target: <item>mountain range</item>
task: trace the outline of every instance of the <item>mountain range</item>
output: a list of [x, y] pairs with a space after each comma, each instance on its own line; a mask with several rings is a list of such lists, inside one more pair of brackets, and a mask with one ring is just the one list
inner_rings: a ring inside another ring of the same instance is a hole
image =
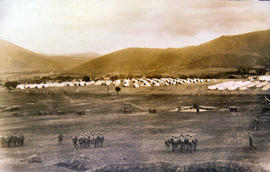
[[204, 72], [223, 71], [234, 71], [238, 68], [248, 68], [256, 66], [260, 66], [268, 69], [270, 65], [270, 30], [265, 30], [238, 35], [228, 36], [222, 36], [213, 40], [197, 46], [190, 46], [182, 48], [155, 49], [151, 48], [129, 48], [111, 53], [92, 60], [75, 68], [74, 71], [83, 73], [102, 74], [166, 74], [170, 75], [179, 74], [186, 74], [186, 72], [193, 74]]
[[152, 48], [128, 48], [100, 56], [94, 53], [62, 55], [46, 55], [33, 52], [3, 40], [0, 40], [0, 72], [26, 72], [31, 71], [46, 72], [50, 71], [64, 73], [107, 75], [121, 74], [126, 75], [132, 75], [136, 74], [141, 75], [153, 74], [164, 75], [164, 74], [171, 75], [213, 73], [235, 71], [239, 68], [251, 68], [255, 66], [259, 66], [263, 68], [269, 69], [270, 65], [270, 30], [264, 30], [237, 35], [227, 36], [223, 36], [197, 46], [189, 46], [181, 48], [170, 48], [166, 49]]

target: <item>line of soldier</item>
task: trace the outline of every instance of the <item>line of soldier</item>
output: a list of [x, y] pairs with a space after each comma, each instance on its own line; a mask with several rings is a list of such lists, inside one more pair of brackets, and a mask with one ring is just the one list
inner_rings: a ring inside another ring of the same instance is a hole
[[172, 136], [167, 136], [164, 142], [166, 147], [167, 147], [167, 150], [171, 150], [170, 149], [174, 152], [186, 151], [193, 152], [191, 151], [196, 151], [196, 147], [198, 143], [198, 140], [195, 134], [193, 133], [186, 133], [182, 131], [181, 132], [174, 134], [170, 135]]
[[74, 147], [77, 148], [91, 148], [91, 147], [95, 148], [102, 147], [105, 140], [102, 132], [100, 133], [93, 133], [87, 132], [89, 133], [80, 133], [79, 136], [73, 136], [72, 141]]
[[6, 135], [1, 137], [1, 146], [4, 147], [12, 147], [23, 146], [24, 144], [24, 142], [25, 138], [23, 133], [21, 132], [10, 132]]

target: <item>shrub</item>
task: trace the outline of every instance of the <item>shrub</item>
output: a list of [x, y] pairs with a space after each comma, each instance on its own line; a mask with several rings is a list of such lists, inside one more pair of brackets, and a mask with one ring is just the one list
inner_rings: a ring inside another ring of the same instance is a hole
[[4, 85], [7, 89], [12, 90], [10, 89], [15, 89], [19, 83], [16, 81], [7, 81]]
[[84, 76], [82, 80], [82, 81], [89, 82], [90, 81], [90, 77], [88, 76]]

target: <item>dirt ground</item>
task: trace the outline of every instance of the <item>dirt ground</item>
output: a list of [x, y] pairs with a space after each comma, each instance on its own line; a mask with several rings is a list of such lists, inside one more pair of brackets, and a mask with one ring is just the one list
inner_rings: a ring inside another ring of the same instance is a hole
[[[197, 164], [226, 162], [239, 164], [249, 167], [254, 167], [255, 171], [270, 170], [270, 164], [269, 160], [270, 154], [270, 113], [262, 112], [264, 99], [255, 89], [251, 92], [237, 92], [233, 93], [202, 91], [206, 90], [206, 86], [198, 84], [196, 88], [179, 88], [182, 86], [173, 86], [162, 88], [123, 88], [118, 97], [111, 89], [111, 95], [107, 95], [106, 88], [101, 86], [58, 88], [8, 91], [4, 89], [0, 89], [0, 105], [5, 106], [19, 105], [18, 111], [0, 111], [0, 134], [2, 135], [10, 131], [22, 131], [26, 138], [24, 147], [8, 148], [0, 148], [0, 171], [20, 171], [24, 172], [33, 171], [57, 171], [61, 172], [78, 171], [105, 171], [109, 169], [118, 169], [114, 166], [122, 167], [128, 171], [128, 167], [138, 164], [155, 164], [166, 163], [181, 166], [186, 166]], [[180, 129], [191, 130], [196, 133], [199, 141], [196, 152], [190, 153], [186, 152], [178, 153], [167, 151], [164, 145], [164, 140], [167, 135], [175, 132]], [[73, 149], [71, 137], [81, 132], [103, 132], [105, 137], [105, 143], [102, 148], [80, 149]], [[180, 105], [191, 105], [195, 103], [201, 105], [218, 107], [218, 111], [212, 111], [196, 113], [183, 113], [171, 111]], [[132, 103], [141, 109], [131, 114], [123, 114], [121, 110], [123, 102]], [[248, 131], [253, 134], [257, 150], [249, 150], [248, 143]], [[32, 155], [36, 155], [41, 158], [41, 163], [31, 163], [26, 160]], [[228, 107], [233, 104], [239, 106], [239, 112], [230, 113]], [[60, 132], [64, 135], [63, 145], [57, 145], [57, 137]], [[148, 108], [157, 108], [158, 114], [152, 114], [148, 113]], [[39, 111], [48, 111], [48, 115], [39, 116]], [[86, 114], [80, 116], [75, 112], [85, 110]], [[65, 111], [64, 115], [56, 115], [57, 110]]]

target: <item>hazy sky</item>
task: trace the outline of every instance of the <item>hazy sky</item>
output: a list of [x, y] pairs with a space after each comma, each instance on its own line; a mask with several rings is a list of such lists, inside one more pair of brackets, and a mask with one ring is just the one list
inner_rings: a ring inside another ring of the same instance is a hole
[[270, 28], [270, 2], [262, 2], [251, 0], [243, 2], [237, 1], [207, 0], [0, 0], [0, 38], [11, 42], [36, 52], [51, 54], [63, 54], [72, 53], [95, 52], [103, 54], [113, 51], [129, 47], [154, 47], [158, 48], [177, 47], [200, 44], [224, 34], [235, 34]]

